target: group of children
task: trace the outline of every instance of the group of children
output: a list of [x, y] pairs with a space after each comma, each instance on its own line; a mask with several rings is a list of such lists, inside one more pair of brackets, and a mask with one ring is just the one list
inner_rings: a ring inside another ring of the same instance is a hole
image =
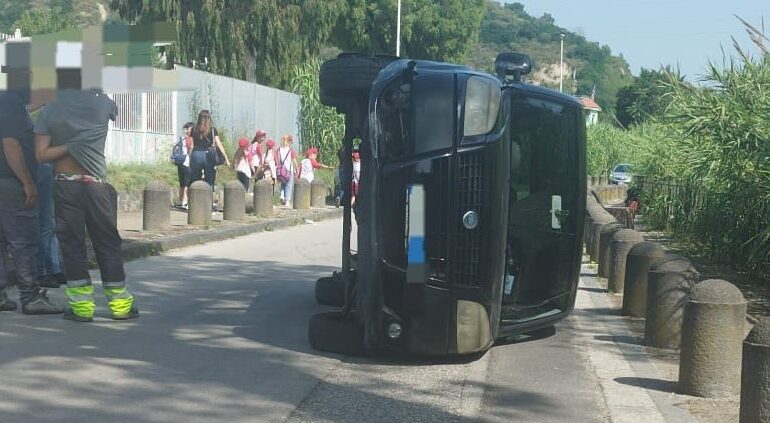
[[[286, 204], [291, 202], [294, 179], [301, 179], [311, 183], [315, 180], [315, 170], [320, 169], [332, 169], [334, 167], [318, 162], [318, 149], [314, 147], [308, 147], [304, 154], [305, 158], [298, 164], [297, 159], [297, 152], [292, 148], [293, 138], [290, 134], [282, 137], [281, 146], [277, 148], [274, 140], [268, 139], [265, 131], [259, 129], [251, 141], [244, 137], [238, 140], [238, 148], [234, 155], [232, 163], [238, 179], [248, 192], [249, 182], [252, 178], [256, 180], [264, 180], [271, 184], [279, 183], [281, 188], [281, 203]], [[360, 173], [360, 161], [358, 153], [354, 153], [354, 179], [352, 189], [354, 196], [357, 191], [358, 181]]]

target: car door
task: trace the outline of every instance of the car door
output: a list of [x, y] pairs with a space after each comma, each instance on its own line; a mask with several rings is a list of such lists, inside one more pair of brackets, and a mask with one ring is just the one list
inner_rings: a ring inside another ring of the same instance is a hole
[[576, 279], [575, 266], [579, 263], [578, 228], [578, 206], [580, 159], [580, 136], [577, 128], [581, 118], [579, 109], [566, 101], [521, 93], [510, 97], [512, 114], [510, 131], [511, 153], [510, 198], [506, 274], [503, 287], [502, 316], [503, 321], [521, 322], [565, 311], [569, 303]]

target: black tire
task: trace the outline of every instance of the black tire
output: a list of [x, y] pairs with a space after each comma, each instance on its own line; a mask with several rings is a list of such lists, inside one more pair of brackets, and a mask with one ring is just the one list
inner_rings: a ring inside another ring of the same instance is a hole
[[344, 282], [340, 275], [336, 275], [331, 277], [324, 277], [317, 280], [315, 287], [315, 298], [318, 304], [335, 307], [342, 307], [345, 301]]
[[320, 86], [319, 95], [321, 103], [327, 106], [336, 107], [344, 112], [351, 100], [358, 98], [366, 98], [373, 82], [377, 77], [380, 71], [396, 58], [391, 56], [370, 56], [353, 53], [343, 53], [336, 58], [324, 62], [320, 69], [319, 80]]
[[312, 316], [309, 322], [308, 333], [309, 342], [312, 348], [321, 351], [335, 353], [352, 356], [360, 356], [365, 354], [363, 329], [352, 316], [345, 316], [340, 312], [328, 312], [317, 314]]

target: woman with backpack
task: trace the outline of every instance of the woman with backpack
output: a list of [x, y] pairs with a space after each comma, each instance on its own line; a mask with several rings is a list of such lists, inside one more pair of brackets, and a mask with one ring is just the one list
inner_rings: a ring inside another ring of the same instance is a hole
[[291, 207], [294, 180], [299, 170], [296, 151], [292, 148], [293, 139], [292, 135], [287, 134], [282, 137], [281, 147], [276, 151], [276, 161], [277, 167], [276, 171], [278, 180], [281, 184], [281, 192], [280, 197], [282, 205], [290, 205]]
[[193, 150], [190, 158], [191, 178], [191, 183], [200, 180], [204, 180], [214, 189], [216, 177], [216, 166], [225, 164], [229, 167], [230, 163], [215, 127], [213, 127], [211, 113], [207, 110], [203, 110], [199, 113], [196, 126], [192, 130], [191, 134], [193, 142]]
[[179, 185], [179, 193], [178, 200], [173, 206], [187, 210], [188, 206], [188, 189], [190, 182], [190, 157], [193, 147], [193, 142], [191, 136], [191, 132], [195, 124], [192, 122], [188, 122], [183, 126], [184, 135], [180, 137], [177, 143], [172, 150], [171, 161], [177, 166]]

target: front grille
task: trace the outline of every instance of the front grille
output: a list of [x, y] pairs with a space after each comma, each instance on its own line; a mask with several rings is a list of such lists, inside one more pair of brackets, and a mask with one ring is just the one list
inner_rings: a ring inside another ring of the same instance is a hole
[[450, 280], [452, 283], [465, 286], [476, 287], [480, 286], [479, 273], [480, 273], [481, 235], [480, 226], [470, 230], [464, 227], [461, 217], [467, 212], [472, 210], [482, 217], [483, 192], [484, 182], [483, 151], [457, 154], [458, 165], [457, 170], [457, 206], [456, 213], [450, 217], [450, 227], [455, 230], [455, 241], [454, 256], [452, 260]]

